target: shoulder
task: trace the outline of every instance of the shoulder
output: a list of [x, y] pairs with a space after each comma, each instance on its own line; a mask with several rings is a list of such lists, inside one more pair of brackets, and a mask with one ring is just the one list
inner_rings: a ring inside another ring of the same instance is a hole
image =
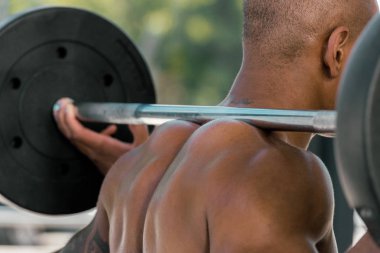
[[224, 134], [227, 137], [231, 136], [236, 137], [242, 136], [242, 134], [249, 134], [256, 135], [256, 137], [259, 137], [259, 133], [261, 132], [258, 128], [254, 127], [243, 121], [232, 119], [225, 119], [221, 118], [223, 119], [219, 119], [211, 121], [206, 124], [202, 125], [202, 127], [198, 131], [200, 135], [203, 134], [207, 134], [207, 136], [211, 137], [218, 136], [218, 138], [220, 134]]
[[157, 127], [145, 142], [141, 145], [131, 150], [120, 157], [108, 172], [103, 182], [101, 193], [107, 196], [107, 198], [124, 185], [127, 180], [133, 181], [138, 174], [146, 167], [155, 163], [159, 168], [155, 170], [164, 169], [162, 164], [169, 163], [176, 155], [192, 134], [199, 126], [197, 124], [185, 121], [181, 121], [171, 121]]
[[226, 148], [219, 144], [218, 148], [223, 149], [224, 153], [217, 158], [223, 162], [217, 164], [214, 169], [215, 174], [225, 173], [229, 173], [230, 177], [224, 182], [218, 180], [217, 185], [223, 189], [228, 184], [232, 184], [234, 180], [239, 182], [235, 187], [236, 191], [241, 191], [240, 196], [246, 196], [251, 197], [250, 192], [265, 192], [267, 197], [269, 193], [280, 199], [284, 197], [288, 199], [296, 197], [298, 202], [300, 197], [305, 197], [304, 202], [308, 202], [314, 195], [317, 191], [323, 191], [329, 195], [332, 191], [331, 181], [328, 173], [324, 165], [319, 158], [312, 153], [295, 148], [285, 144], [274, 143], [258, 130], [251, 134], [241, 138], [235, 138], [232, 145]]
[[[210, 122], [202, 126], [196, 131], [192, 135], [188, 140], [186, 153], [187, 158], [192, 162], [196, 158], [198, 164], [206, 163], [208, 179], [206, 178], [208, 183], [215, 181], [217, 187], [225, 187], [225, 184], [233, 184], [234, 180], [241, 182], [236, 186], [236, 190], [241, 188], [244, 192], [247, 188], [273, 188], [271, 184], [276, 182], [289, 185], [284, 187], [289, 191], [296, 187], [306, 189], [310, 189], [310, 183], [316, 181], [316, 178], [326, 179], [328, 184], [328, 175], [322, 162], [315, 156], [311, 153], [290, 146], [273, 137], [270, 133], [261, 130], [242, 121], [221, 119]], [[221, 174], [225, 175], [229, 175], [224, 182], [218, 179]]]
[[266, 144], [265, 136], [262, 134], [263, 132], [256, 128], [242, 121], [237, 120], [225, 119], [220, 119], [211, 121], [206, 124], [202, 125], [192, 136], [189, 140], [189, 146], [193, 147], [198, 150], [205, 150], [217, 152], [220, 150], [229, 151], [237, 150], [238, 146], [244, 148], [244, 146], [257, 145], [261, 146]]
[[149, 137], [146, 142], [128, 152], [119, 158], [107, 175], [107, 177], [114, 175], [119, 175], [118, 171], [124, 174], [128, 169], [136, 166], [136, 164], [140, 165], [146, 163], [150, 160], [162, 157], [174, 156], [182, 147], [199, 126], [194, 123], [185, 121], [175, 120], [176, 121], [171, 121], [157, 127]]
[[150, 147], [158, 142], [160, 142], [164, 141], [169, 145], [170, 143], [179, 139], [185, 138], [189, 136], [196, 130], [201, 126], [197, 124], [192, 122], [179, 120], [173, 120], [175, 121], [170, 121], [164, 124], [157, 127], [149, 138], [146, 145], [144, 146], [148, 146]]
[[142, 156], [155, 154], [164, 153], [173, 148], [173, 147], [178, 148], [184, 144], [187, 140], [200, 126], [197, 124], [191, 122], [179, 120], [174, 120], [166, 123], [155, 128], [154, 130], [145, 143], [122, 156], [117, 163], [123, 163], [124, 160], [129, 160], [133, 157], [138, 157]]
[[[219, 232], [225, 229], [216, 229], [221, 226], [233, 230], [236, 226], [239, 230], [234, 232], [238, 236], [251, 235], [247, 240], [266, 233], [279, 235], [289, 233], [296, 233], [314, 239], [317, 243], [331, 230], [334, 200], [331, 181], [325, 167], [318, 157], [309, 152], [274, 142], [258, 129], [248, 126], [254, 130], [245, 129], [245, 126], [240, 126], [236, 129], [241, 129], [247, 138], [238, 138], [234, 145], [237, 150], [231, 150], [229, 154], [222, 157], [222, 162], [216, 164], [207, 181], [208, 186], [207, 199], [207, 212], [210, 224]], [[253, 234], [259, 230], [258, 234]]]
[[[232, 167], [235, 177], [244, 176], [250, 183], [246, 185], [241, 184], [241, 187], [257, 187], [261, 184], [251, 184], [251, 181], [255, 181], [259, 178], [261, 182], [265, 179], [269, 179], [278, 180], [283, 183], [288, 182], [295, 186], [307, 189], [312, 186], [314, 182], [318, 185], [324, 182], [324, 186], [331, 186], [331, 181], [329, 175], [325, 166], [319, 158], [310, 152], [293, 147], [275, 138], [268, 132], [259, 129], [242, 121], [221, 119], [210, 122], [196, 130], [189, 140], [190, 146], [194, 146], [196, 150], [203, 152], [207, 150], [215, 155], [214, 157], [222, 161], [227, 169]], [[224, 169], [218, 167], [214, 170], [220, 169], [221, 173]], [[238, 165], [241, 167], [236, 167], [232, 165]]]

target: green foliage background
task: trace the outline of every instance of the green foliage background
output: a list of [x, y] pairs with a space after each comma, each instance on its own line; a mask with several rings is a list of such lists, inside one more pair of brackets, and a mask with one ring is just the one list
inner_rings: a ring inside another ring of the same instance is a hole
[[240, 66], [241, 56], [241, 34], [242, 0], [135, 0], [7, 0], [8, 13], [11, 14], [37, 7], [57, 5], [64, 6], [73, 6], [87, 9], [95, 12], [111, 20], [125, 31], [137, 45], [149, 65], [154, 79], [158, 97], [158, 102], [165, 103], [212, 105], [218, 103], [226, 94]]

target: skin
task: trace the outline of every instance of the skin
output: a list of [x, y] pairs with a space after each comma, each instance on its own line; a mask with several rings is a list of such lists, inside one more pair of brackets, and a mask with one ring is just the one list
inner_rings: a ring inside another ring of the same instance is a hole
[[[64, 253], [79, 252], [226, 252], [337, 252], [332, 224], [334, 203], [331, 181], [325, 167], [317, 157], [305, 150], [313, 135], [306, 133], [270, 132], [257, 129], [248, 122], [232, 120], [216, 120], [200, 125], [183, 121], [173, 121], [158, 127], [149, 138], [145, 126], [130, 127], [136, 139], [132, 144], [121, 143], [111, 137], [115, 127], [111, 126], [99, 134], [85, 128], [75, 119], [75, 108], [68, 99], [61, 99], [54, 115], [63, 134], [95, 162], [106, 176], [102, 186], [97, 207], [97, 215], [91, 224], [72, 238], [65, 248], [60, 251]], [[229, 94], [221, 104], [227, 106], [297, 109], [334, 109], [337, 88], [341, 74], [354, 41], [350, 37], [350, 29], [339, 25], [327, 37], [321, 36], [311, 41], [302, 55], [286, 68], [274, 69], [262, 63], [254, 54], [249, 45], [243, 44], [244, 57], [241, 69]], [[368, 234], [350, 252], [380, 252]], [[372, 12], [378, 11], [374, 1]], [[125, 154], [117, 160], [121, 153]]]
[[349, 253], [359, 253], [366, 252], [370, 253], [371, 252], [375, 253], [380, 252], [379, 248], [375, 243], [371, 236], [368, 233], [363, 236], [363, 237], [353, 248], [349, 250]]
[[72, 106], [67, 106], [74, 102], [68, 98], [64, 98], [55, 105], [54, 112], [54, 116], [57, 122], [58, 127], [63, 134], [83, 153], [90, 158], [103, 174], [106, 174], [109, 169], [120, 156], [128, 152], [142, 143], [149, 137], [147, 126], [141, 125], [132, 125], [128, 126], [134, 138], [133, 143], [125, 143], [111, 137], [117, 131], [117, 127], [114, 124], [109, 126], [101, 132], [97, 133], [85, 127], [74, 117], [76, 108]]

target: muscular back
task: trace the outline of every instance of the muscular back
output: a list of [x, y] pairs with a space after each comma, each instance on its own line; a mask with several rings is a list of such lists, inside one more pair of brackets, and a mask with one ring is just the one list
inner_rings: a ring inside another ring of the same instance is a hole
[[219, 120], [211, 122], [200, 127], [194, 124], [184, 122], [172, 123], [157, 130], [146, 144], [129, 153], [117, 162], [105, 179], [99, 202], [98, 215], [94, 225], [104, 241], [109, 242], [111, 252], [179, 252], [183, 253], [222, 252], [335, 252], [335, 242], [331, 226], [333, 204], [331, 183], [323, 165], [313, 155], [292, 147], [275, 138], [269, 133], [263, 132], [243, 122]]
[[314, 252], [318, 249], [322, 252], [329, 252], [335, 250], [331, 227], [333, 202], [329, 177], [323, 166], [313, 155], [289, 146], [268, 134], [264, 133], [245, 123], [237, 121], [215, 121], [201, 127], [193, 134], [169, 168], [157, 188], [149, 207], [145, 227], [144, 242], [146, 252]]

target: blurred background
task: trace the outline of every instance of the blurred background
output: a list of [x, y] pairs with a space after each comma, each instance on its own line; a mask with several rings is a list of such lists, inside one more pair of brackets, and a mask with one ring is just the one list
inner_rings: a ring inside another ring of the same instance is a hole
[[[176, 104], [214, 105], [221, 101], [228, 91], [240, 66], [241, 56], [241, 46], [242, 0], [162, 0], [156, 1], [146, 0], [11, 0], [0, 0], [0, 16], [1, 20], [13, 14], [33, 8], [44, 6], [73, 6], [87, 9], [97, 13], [109, 19], [127, 33], [140, 50], [151, 70], [155, 84], [159, 103]], [[50, 252], [64, 245], [73, 233], [87, 224], [92, 217], [95, 211], [67, 217], [46, 217], [0, 205], [0, 253], [6, 252], [29, 253], [37, 252], [41, 253]], [[322, 157], [332, 175], [336, 197], [335, 229], [340, 250], [346, 249], [351, 243], [354, 226], [353, 219], [353, 212], [348, 208], [340, 188], [335, 169], [331, 140], [318, 138], [311, 144], [311, 149]]]
[[138, 0], [6, 0], [0, 0], [2, 4], [0, 9], [2, 18], [12, 14], [36, 7], [57, 5], [64, 6], [73, 6], [87, 9], [106, 17], [124, 30], [136, 44], [145, 58], [152, 72], [156, 86], [159, 102], [166, 103], [205, 104], [214, 104], [218, 102], [224, 97], [240, 66], [241, 52], [240, 44], [241, 38], [242, 0], [162, 0], [158, 1]]

